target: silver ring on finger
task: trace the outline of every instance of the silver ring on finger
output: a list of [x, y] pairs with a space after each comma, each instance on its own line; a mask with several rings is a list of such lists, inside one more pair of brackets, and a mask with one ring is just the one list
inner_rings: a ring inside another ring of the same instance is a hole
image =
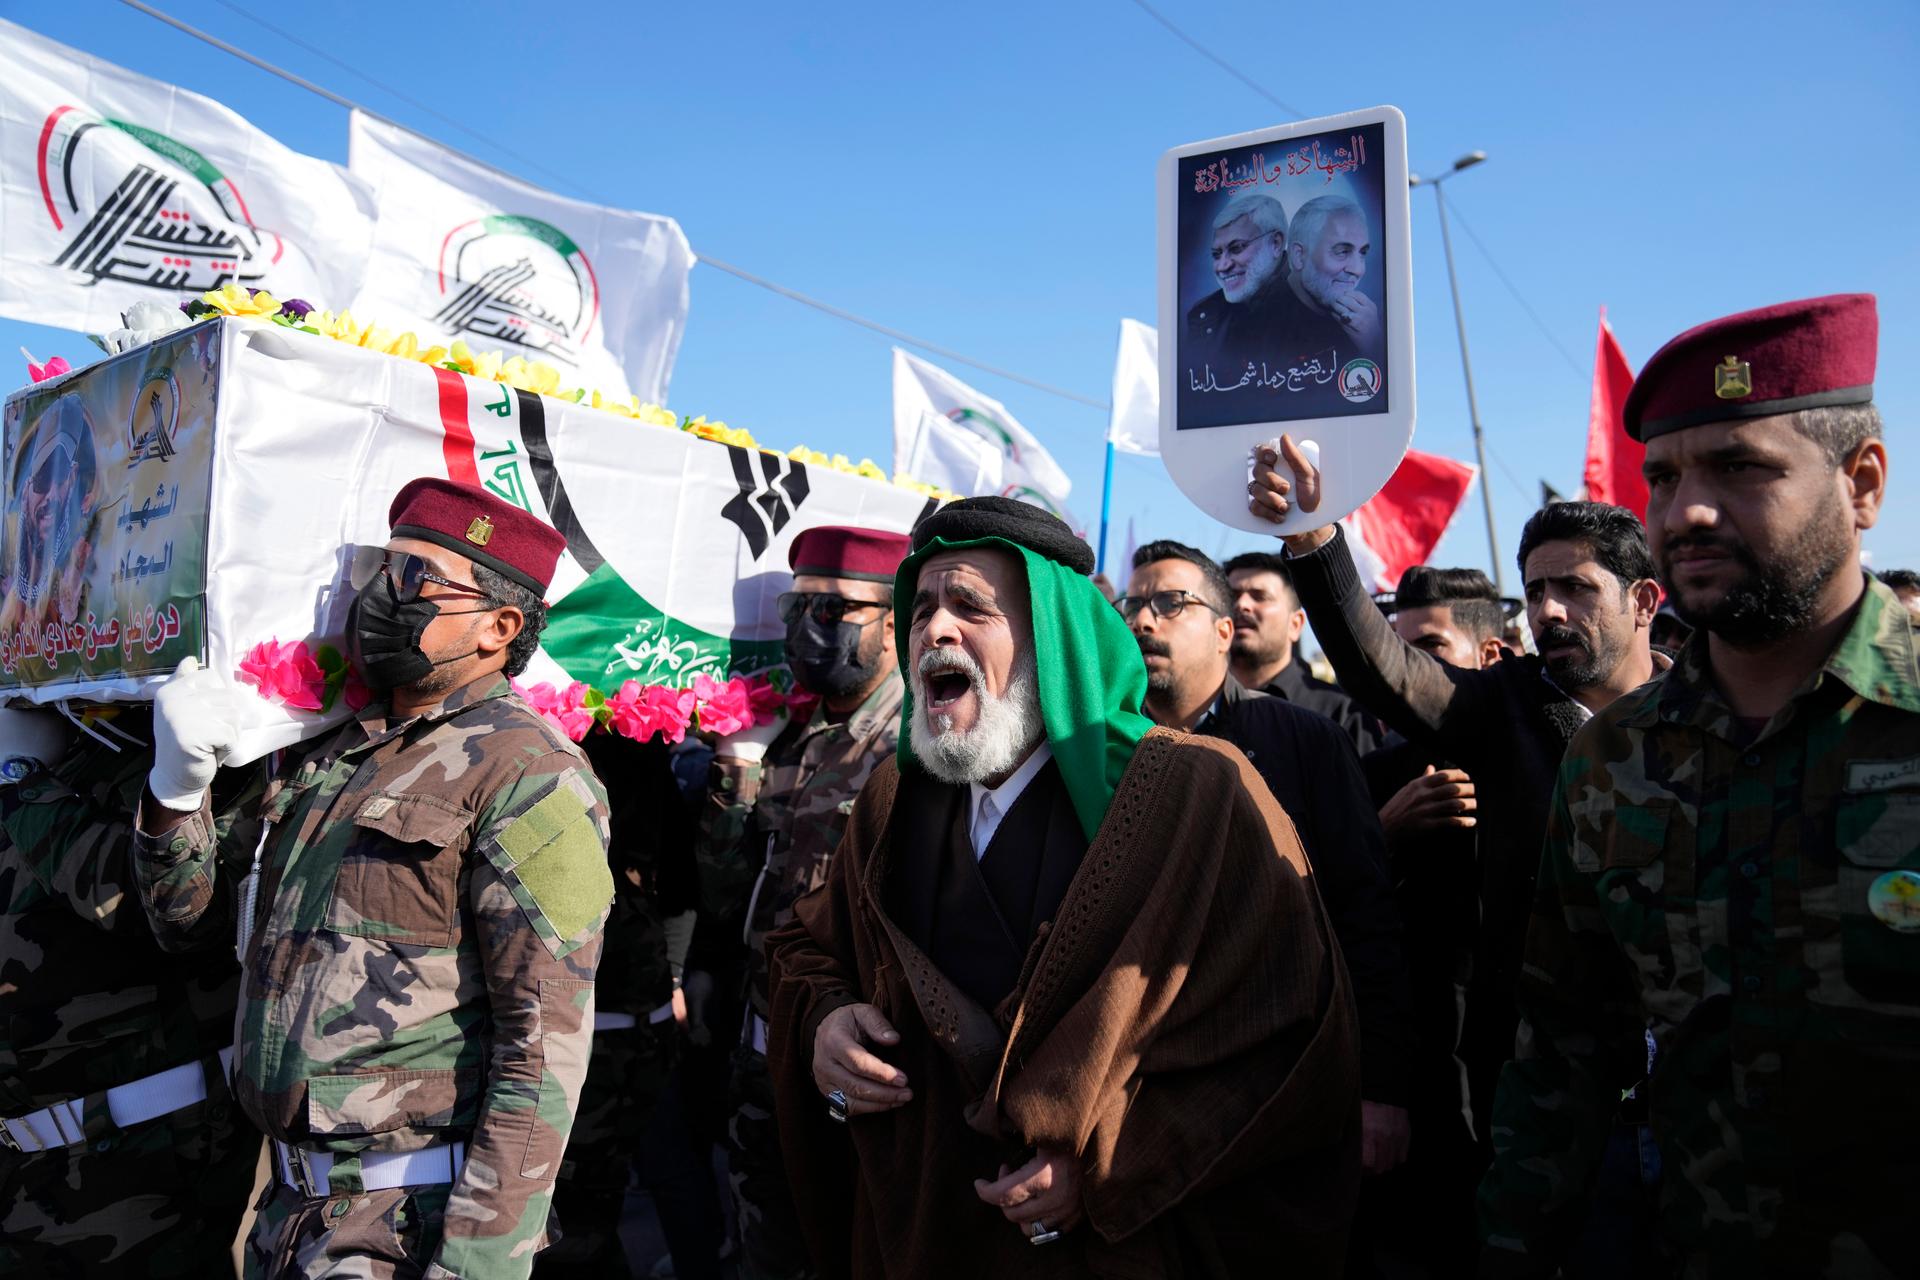
[[1048, 1228], [1044, 1221], [1037, 1220], [1029, 1226], [1029, 1238], [1030, 1244], [1037, 1246], [1048, 1244], [1061, 1238], [1062, 1232]]
[[843, 1091], [837, 1089], [827, 1093], [826, 1098], [829, 1118], [837, 1123], [846, 1124], [849, 1120], [849, 1099]]

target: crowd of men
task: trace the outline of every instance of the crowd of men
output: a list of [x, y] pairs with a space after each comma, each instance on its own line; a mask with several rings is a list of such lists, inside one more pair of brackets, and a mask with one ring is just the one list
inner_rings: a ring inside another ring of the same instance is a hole
[[[390, 542], [353, 555], [350, 649], [374, 699], [336, 731], [245, 765], [232, 762], [250, 691], [189, 661], [143, 706], [5, 712], [0, 730], [0, 1275], [169, 1277], [231, 1274], [238, 1232], [247, 1276], [494, 1278], [633, 1275], [621, 1225], [634, 1180], [650, 1192], [680, 1277], [1883, 1276], [1910, 1274], [1920, 1169], [1897, 1121], [1920, 1038], [1920, 576], [1864, 572], [1861, 541], [1887, 495], [1888, 453], [1871, 395], [1878, 326], [1871, 296], [1844, 295], [1744, 312], [1683, 333], [1648, 361], [1625, 407], [1652, 493], [1646, 517], [1593, 501], [1543, 506], [1520, 537], [1524, 600], [1503, 600], [1481, 571], [1418, 565], [1375, 598], [1332, 523], [1224, 563], [1173, 540], [1141, 546], [1115, 599], [1095, 584], [1093, 551], [1053, 516], [1008, 498], [951, 502], [906, 534], [814, 527], [791, 541], [785, 657], [811, 708], [716, 740], [637, 742], [597, 727], [576, 745], [512, 692], [539, 639], [560, 535], [482, 489], [419, 479], [393, 499]], [[1286, 437], [1255, 452], [1248, 508], [1271, 520], [1317, 508], [1320, 474]], [[1315, 678], [1298, 648], [1309, 624], [1338, 683]], [[1523, 612], [1531, 652], [1502, 643]]]

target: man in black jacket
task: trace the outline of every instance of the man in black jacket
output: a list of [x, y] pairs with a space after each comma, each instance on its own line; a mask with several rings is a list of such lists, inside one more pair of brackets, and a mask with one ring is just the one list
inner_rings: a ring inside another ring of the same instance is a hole
[[[1518, 559], [1525, 586], [1528, 620], [1539, 654], [1507, 659], [1481, 671], [1441, 664], [1396, 635], [1364, 590], [1337, 524], [1284, 538], [1294, 587], [1343, 686], [1393, 728], [1462, 766], [1475, 782], [1482, 925], [1462, 1039], [1477, 1134], [1484, 1142], [1497, 1074], [1512, 1052], [1517, 1022], [1514, 993], [1555, 776], [1568, 739], [1591, 715], [1658, 674], [1648, 634], [1660, 598], [1643, 526], [1631, 512], [1605, 503], [1554, 503], [1536, 512], [1522, 531]], [[1285, 436], [1279, 448], [1257, 449], [1249, 509], [1277, 521], [1297, 502], [1305, 512], [1319, 506], [1319, 473]]]
[[1242, 685], [1327, 717], [1348, 736], [1356, 752], [1363, 756], [1378, 747], [1381, 737], [1379, 722], [1337, 686], [1315, 678], [1296, 649], [1307, 618], [1292, 588], [1287, 565], [1282, 555], [1256, 551], [1234, 556], [1224, 566], [1231, 593], [1233, 631], [1229, 660], [1232, 673]]
[[1383, 835], [1357, 761], [1343, 733], [1327, 718], [1247, 689], [1228, 673], [1228, 648], [1233, 636], [1227, 581], [1221, 568], [1202, 552], [1175, 542], [1155, 541], [1137, 551], [1127, 594], [1117, 602], [1141, 648], [1149, 674], [1145, 712], [1165, 727], [1223, 738], [1241, 749], [1292, 821], [1311, 862], [1353, 984], [1362, 1032], [1362, 1162], [1367, 1173], [1383, 1173], [1404, 1160], [1408, 1147], [1406, 973], [1400, 946], [1400, 927], [1388, 879]]

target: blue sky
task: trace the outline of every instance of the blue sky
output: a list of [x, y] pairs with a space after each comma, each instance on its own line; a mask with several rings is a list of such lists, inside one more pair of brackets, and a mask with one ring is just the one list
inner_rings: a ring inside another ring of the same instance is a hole
[[[162, 0], [174, 15], [533, 182], [679, 219], [696, 249], [980, 359], [1105, 400], [1120, 317], [1156, 318], [1154, 160], [1169, 145], [1281, 123], [1287, 116], [1183, 45], [1128, 0], [981, 1], [967, 6], [601, 3], [269, 6], [254, 0]], [[1920, 565], [1919, 452], [1905, 443], [1920, 409], [1920, 218], [1919, 6], [1900, 0], [1806, 6], [1760, 3], [1282, 5], [1241, 0], [1162, 0], [1162, 11], [1284, 101], [1314, 115], [1391, 102], [1407, 114], [1411, 167], [1435, 173], [1472, 148], [1491, 158], [1446, 186], [1504, 559], [1546, 480], [1568, 494], [1579, 484], [1593, 346], [1602, 304], [1635, 368], [1669, 336], [1712, 316], [1790, 298], [1861, 289], [1879, 294], [1882, 329], [1876, 397], [1889, 425], [1894, 500], [1867, 544], [1877, 566]], [[748, 427], [767, 444], [890, 458], [889, 341], [701, 266], [673, 386], [672, 407]], [[0, 4], [7, 17], [116, 63], [215, 97], [298, 150], [345, 163], [346, 112], [108, 0]], [[1432, 196], [1416, 189], [1413, 207], [1419, 448], [1471, 461], [1471, 435]], [[1099, 512], [1104, 414], [956, 365], [1039, 434], [1074, 480], [1073, 507], [1090, 524]], [[1114, 559], [1132, 516], [1139, 540], [1173, 535], [1221, 554], [1257, 544], [1194, 511], [1153, 460], [1121, 457], [1116, 465]], [[87, 357], [93, 348], [76, 334], [0, 320], [0, 350]], [[1488, 564], [1477, 490], [1434, 557], [1440, 564]], [[251, 21], [247, 11], [484, 136], [479, 141]], [[571, 190], [504, 153], [502, 146], [572, 178]]]

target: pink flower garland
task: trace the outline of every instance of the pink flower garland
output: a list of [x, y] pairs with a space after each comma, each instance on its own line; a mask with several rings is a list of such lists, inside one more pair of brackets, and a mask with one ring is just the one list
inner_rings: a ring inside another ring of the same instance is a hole
[[256, 646], [239, 664], [239, 679], [244, 683], [255, 686], [264, 699], [296, 710], [321, 711], [328, 679], [304, 641], [281, 643], [270, 639]]
[[513, 686], [531, 707], [574, 741], [582, 741], [597, 723], [624, 736], [645, 742], [658, 735], [669, 743], [681, 743], [692, 728], [722, 736], [786, 716], [809, 716], [814, 701], [810, 695], [784, 694], [764, 676], [733, 677], [721, 683], [701, 673], [689, 688], [646, 685], [629, 678], [610, 697], [579, 681], [559, 690], [549, 683]]
[[[583, 741], [597, 724], [638, 741], [649, 741], [657, 734], [669, 743], [681, 743], [692, 728], [721, 737], [786, 717], [803, 720], [810, 717], [818, 698], [797, 688], [784, 693], [764, 675], [730, 678], [723, 682], [699, 673], [689, 688], [648, 685], [629, 679], [610, 697], [578, 680], [560, 689], [548, 681], [528, 685], [515, 680], [511, 686], [533, 709], [573, 741]], [[285, 642], [271, 639], [255, 646], [239, 664], [238, 679], [255, 687], [263, 699], [295, 710], [321, 712], [332, 710], [336, 698], [344, 698], [348, 709], [358, 712], [372, 696], [359, 676], [331, 644], [314, 649], [303, 641]]]
[[301, 641], [283, 643], [270, 639], [255, 646], [238, 665], [238, 677], [242, 683], [253, 685], [263, 699], [301, 711], [329, 712], [337, 699], [343, 698], [348, 709], [357, 712], [371, 700], [370, 692], [356, 671], [333, 645], [323, 644], [316, 649]]

